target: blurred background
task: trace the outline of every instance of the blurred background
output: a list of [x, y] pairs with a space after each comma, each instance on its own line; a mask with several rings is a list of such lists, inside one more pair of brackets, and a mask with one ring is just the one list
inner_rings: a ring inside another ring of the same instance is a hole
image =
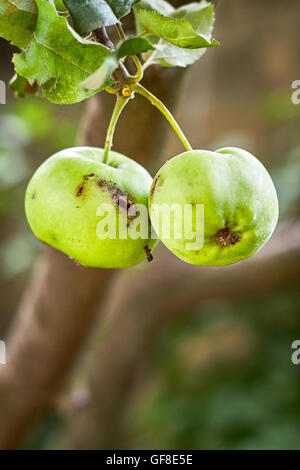
[[[169, 257], [162, 245], [155, 251], [154, 267], [144, 264], [121, 273], [109, 288], [105, 306], [101, 308], [89, 336], [62, 388], [41, 418], [32, 424], [22, 447], [40, 449], [67, 447], [74, 414], [83, 409], [90, 400], [89, 383], [91, 374], [102, 394], [97, 397], [105, 426], [105, 437], [96, 447], [146, 449], [300, 449], [300, 367], [291, 362], [291, 343], [300, 337], [300, 305], [299, 290], [300, 106], [292, 103], [292, 82], [300, 78], [300, 39], [299, 34], [300, 4], [297, 0], [268, 2], [240, 0], [218, 2], [214, 37], [221, 42], [221, 47], [209, 51], [186, 75], [175, 114], [194, 147], [213, 149], [226, 145], [245, 147], [260, 159], [273, 177], [280, 201], [280, 223], [272, 240], [254, 259], [228, 268], [205, 268], [188, 266]], [[31, 174], [43, 160], [58, 150], [75, 144], [86, 103], [69, 106], [56, 106], [39, 97], [17, 98], [7, 90], [7, 105], [0, 105], [0, 337], [5, 340], [24, 291], [43, 248], [30, 231], [24, 215], [24, 193]], [[131, 321], [124, 319], [127, 311], [119, 297], [136, 277], [145, 279], [152, 310], [150, 314], [139, 296], [130, 298], [130, 312], [136, 312]], [[165, 160], [181, 151], [180, 143], [161, 120], [168, 135], [167, 143], [158, 159], [154, 155], [148, 168], [153, 174]], [[11, 59], [13, 48], [0, 38], [0, 79], [7, 83], [13, 74]], [[99, 425], [84, 419], [81, 432], [88, 426], [87, 435]], [[181, 293], [180, 302], [172, 301], [175, 291]], [[107, 405], [108, 397], [117, 394], [119, 398]], [[130, 367], [130, 380], [125, 379]], [[114, 141], [117, 149], [118, 135]]]

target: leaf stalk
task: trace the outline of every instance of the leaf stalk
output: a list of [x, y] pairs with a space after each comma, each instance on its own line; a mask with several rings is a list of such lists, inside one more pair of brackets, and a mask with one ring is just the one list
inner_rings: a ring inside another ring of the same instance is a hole
[[155, 96], [140, 84], [136, 83], [131, 85], [131, 89], [136, 92], [143, 96], [151, 102], [164, 116], [170, 124], [178, 136], [186, 150], [188, 151], [192, 150], [192, 147], [187, 139], [184, 134], [179, 125], [171, 113], [163, 103]]
[[109, 153], [111, 149], [113, 141], [113, 137], [117, 121], [123, 109], [127, 103], [129, 101], [130, 97], [125, 97], [122, 95], [118, 94], [116, 102], [111, 118], [107, 131], [105, 143], [104, 152], [103, 163], [107, 163], [108, 161]]

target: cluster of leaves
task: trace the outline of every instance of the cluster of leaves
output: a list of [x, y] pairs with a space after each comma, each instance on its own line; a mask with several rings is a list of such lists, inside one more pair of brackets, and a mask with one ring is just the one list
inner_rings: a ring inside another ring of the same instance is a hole
[[[114, 84], [112, 74], [122, 60], [128, 56], [142, 54], [145, 61], [144, 68], [152, 64], [158, 64], [164, 66], [187, 66], [199, 59], [207, 47], [217, 46], [218, 42], [211, 38], [214, 16], [213, 5], [205, 0], [176, 9], [165, 0], [72, 0], [0, 0], [0, 35], [24, 51], [13, 55], [16, 75], [12, 81], [11, 86], [20, 97], [27, 91], [36, 92], [40, 87], [45, 96], [51, 101], [57, 103], [76, 103]], [[121, 18], [129, 13], [133, 7], [136, 20], [137, 37], [123, 40], [114, 50], [97, 41], [94, 33], [97, 29], [118, 24]]]

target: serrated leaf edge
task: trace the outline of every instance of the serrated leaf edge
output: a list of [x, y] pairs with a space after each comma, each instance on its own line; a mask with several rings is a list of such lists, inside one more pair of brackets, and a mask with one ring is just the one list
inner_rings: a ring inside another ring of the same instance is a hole
[[[154, 14], [155, 16], [169, 20], [171, 19], [172, 21], [186, 26], [191, 29], [194, 33], [196, 35], [203, 38], [204, 40], [208, 42], [208, 45], [204, 47], [209, 47], [212, 45], [219, 45], [219, 42], [214, 39], [210, 40], [204, 35], [196, 32], [191, 24], [187, 20], [183, 20], [176, 18], [172, 17], [168, 17], [159, 13], [154, 10], [149, 11], [145, 9], [139, 8], [137, 12], [138, 16], [140, 12], [144, 12], [147, 14]], [[141, 24], [145, 27], [147, 32], [151, 33], [156, 36], [158, 36], [156, 34], [151, 31], [144, 25], [142, 20], [140, 18]], [[175, 38], [170, 38], [164, 37], [163, 39], [169, 42], [173, 41], [174, 39]], [[188, 34], [185, 38], [186, 39], [193, 39], [194, 35], [189, 36]]]

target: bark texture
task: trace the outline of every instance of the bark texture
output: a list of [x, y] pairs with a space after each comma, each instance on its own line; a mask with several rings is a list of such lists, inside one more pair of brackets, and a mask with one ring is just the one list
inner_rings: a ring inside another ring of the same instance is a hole
[[122, 434], [122, 419], [132, 392], [140, 375], [141, 367], [158, 333], [164, 325], [177, 315], [183, 315], [195, 308], [201, 308], [201, 303], [211, 299], [245, 299], [263, 295], [277, 287], [296, 284], [298, 278], [300, 249], [299, 238], [299, 221], [282, 227], [263, 250], [252, 258], [230, 266], [220, 268], [192, 266], [180, 261], [164, 248], [160, 247], [157, 259], [142, 275], [134, 270], [119, 277], [114, 285], [115, 297], [110, 297], [105, 309], [110, 321], [105, 335], [106, 340], [96, 352], [91, 365], [92, 371], [89, 388], [89, 402], [87, 406], [76, 411], [69, 418], [67, 429], [67, 438], [60, 446], [70, 449], [108, 449], [121, 448], [122, 444], [126, 447], [126, 440]]
[[300, 226], [299, 222], [294, 222], [280, 228], [266, 247], [258, 254], [247, 260], [222, 268], [192, 266], [180, 261], [161, 246], [156, 253], [156, 262], [141, 274], [135, 270], [125, 273], [116, 280], [114, 287], [115, 296], [110, 298], [105, 310], [110, 319], [103, 344], [96, 349], [96, 353], [92, 360], [88, 405], [70, 414], [67, 429], [67, 438], [59, 445], [68, 449], [105, 449], [128, 448], [126, 438], [122, 433], [122, 419], [127, 408], [128, 402], [139, 378], [140, 372], [158, 332], [173, 318], [178, 315], [183, 315], [195, 308], [201, 309], [201, 303], [211, 299], [247, 299], [263, 295], [278, 287], [296, 285], [299, 272], [300, 247], [298, 234]]
[[[35, 421], [44, 413], [66, 376], [91, 326], [98, 303], [104, 298], [107, 286], [117, 271], [96, 269], [83, 269], [77, 266], [67, 257], [53, 249], [46, 247], [42, 255], [22, 300], [8, 340], [8, 365], [0, 370], [0, 414], [1, 418], [0, 437], [0, 449], [18, 448], [27, 432]], [[156, 109], [138, 95], [123, 112], [115, 135], [116, 149], [144, 164], [159, 156], [166, 136], [166, 129]], [[114, 103], [114, 98], [105, 92], [90, 99], [78, 141], [82, 145], [102, 146], [105, 138], [105, 133]], [[164, 70], [153, 67], [149, 72], [144, 83], [168, 105], [172, 108], [176, 100], [183, 73], [176, 70]]]

